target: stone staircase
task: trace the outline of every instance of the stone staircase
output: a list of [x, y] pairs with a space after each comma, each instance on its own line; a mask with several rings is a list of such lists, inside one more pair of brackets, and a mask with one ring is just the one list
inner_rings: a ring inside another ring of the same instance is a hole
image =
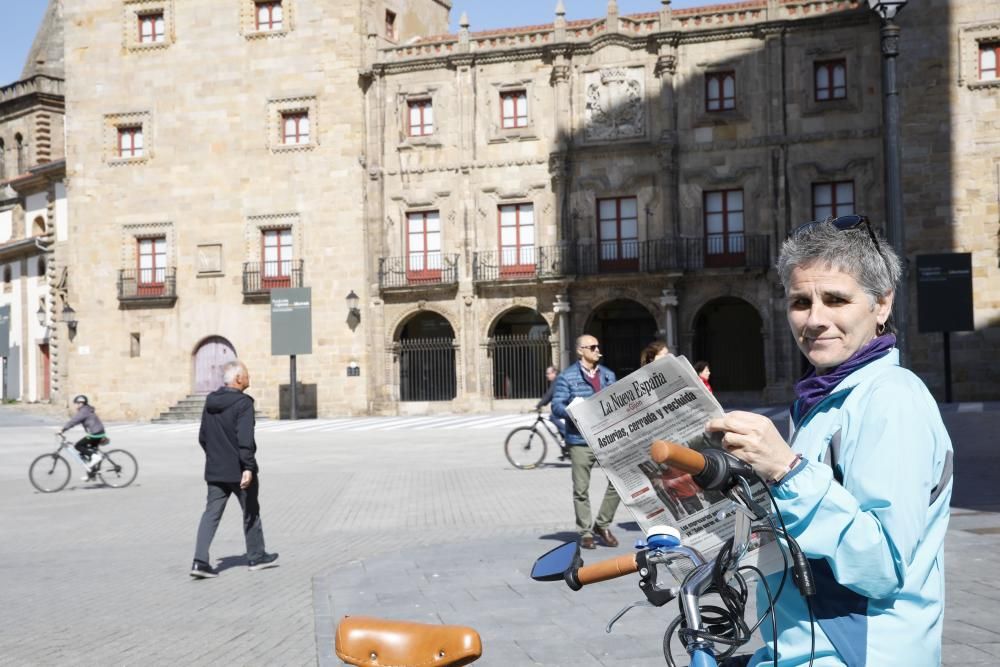
[[[151, 423], [163, 423], [193, 421], [199, 421], [201, 418], [207, 394], [190, 394], [171, 407], [166, 412], [162, 412], [158, 417], [151, 419]], [[265, 416], [258, 409], [254, 414], [258, 420]]]
[[154, 423], [176, 422], [183, 421], [200, 421], [207, 394], [190, 394], [171, 407], [165, 412], [163, 412], [157, 417], [151, 420]]

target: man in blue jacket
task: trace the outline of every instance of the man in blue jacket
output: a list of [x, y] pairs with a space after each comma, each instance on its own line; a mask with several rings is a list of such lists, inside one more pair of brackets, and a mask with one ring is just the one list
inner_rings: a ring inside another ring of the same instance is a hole
[[266, 553], [260, 517], [258, 471], [256, 459], [254, 401], [245, 391], [250, 385], [250, 378], [246, 365], [234, 359], [223, 366], [223, 380], [226, 385], [207, 396], [198, 439], [206, 455], [205, 476], [208, 489], [206, 507], [199, 525], [194, 559], [190, 575], [196, 578], [209, 578], [218, 576], [218, 572], [210, 565], [209, 548], [230, 495], [236, 495], [243, 511], [243, 521], [249, 570], [257, 570], [276, 566], [277, 553]]
[[551, 406], [552, 414], [565, 420], [565, 439], [570, 452], [573, 487], [573, 497], [577, 528], [580, 534], [580, 547], [587, 549], [595, 549], [594, 534], [598, 535], [606, 546], [614, 547], [619, 544], [609, 528], [621, 499], [609, 481], [596, 521], [592, 525], [589, 492], [591, 472], [596, 462], [596, 458], [567, 412], [567, 407], [575, 401], [587, 398], [616, 381], [616, 376], [611, 370], [599, 364], [601, 356], [599, 342], [594, 336], [582, 335], [576, 340], [576, 350], [579, 360], [561, 373], [555, 382]]

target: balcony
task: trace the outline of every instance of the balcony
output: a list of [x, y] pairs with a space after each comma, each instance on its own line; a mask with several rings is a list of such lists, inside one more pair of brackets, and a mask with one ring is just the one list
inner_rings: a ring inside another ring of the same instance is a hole
[[770, 265], [769, 236], [763, 235], [729, 234], [647, 240], [616, 241], [576, 245], [569, 243], [553, 246], [476, 251], [473, 261], [473, 278], [475, 283], [529, 281], [569, 277], [619, 274], [680, 272], [722, 268], [751, 269], [767, 269]]
[[553, 246], [510, 248], [475, 252], [473, 260], [473, 282], [502, 282], [526, 280], [539, 280], [561, 278], [572, 274], [573, 246], [568, 244]]
[[119, 271], [118, 284], [118, 299], [121, 308], [137, 308], [172, 307], [177, 300], [176, 285], [176, 267], [151, 269], [124, 269]]
[[379, 290], [393, 289], [398, 290], [457, 285], [459, 253], [445, 253], [433, 252], [399, 257], [384, 257], [379, 259]]
[[295, 287], [303, 287], [303, 260], [284, 260], [269, 262], [248, 262], [243, 264], [243, 293], [245, 302], [255, 300], [264, 301], [268, 300], [272, 289]]

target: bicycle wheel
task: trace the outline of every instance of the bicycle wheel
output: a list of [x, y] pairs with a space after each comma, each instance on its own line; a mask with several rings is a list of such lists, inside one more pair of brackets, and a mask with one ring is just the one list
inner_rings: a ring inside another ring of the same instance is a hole
[[132, 483], [137, 476], [138, 466], [136, 459], [129, 452], [119, 449], [104, 452], [104, 457], [100, 462], [96, 471], [104, 484], [113, 488], [122, 488]]
[[39, 491], [45, 493], [57, 492], [64, 488], [70, 480], [71, 470], [68, 461], [59, 454], [46, 454], [38, 457], [33, 461], [29, 469], [29, 478], [33, 486]]
[[520, 469], [532, 469], [536, 467], [544, 460], [547, 450], [547, 440], [540, 431], [533, 427], [524, 426], [514, 429], [506, 438], [504, 449], [506, 457], [511, 464]]

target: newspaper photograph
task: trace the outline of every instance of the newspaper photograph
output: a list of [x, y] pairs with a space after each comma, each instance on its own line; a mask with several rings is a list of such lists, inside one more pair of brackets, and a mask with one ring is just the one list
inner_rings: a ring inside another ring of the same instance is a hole
[[[722, 434], [707, 434], [703, 428], [710, 419], [724, 416], [723, 408], [703, 384], [689, 361], [683, 356], [668, 355], [645, 366], [588, 398], [575, 400], [567, 409], [606, 474], [645, 535], [651, 527], [665, 525], [676, 527], [681, 533], [684, 545], [698, 549], [709, 559], [713, 558], [744, 517], [735, 503], [720, 492], [702, 489], [689, 474], [653, 461], [650, 454], [651, 444], [657, 440], [671, 441], [699, 451], [712, 447], [721, 448]], [[783, 561], [770, 533], [752, 532], [745, 564], [754, 565], [767, 574], [782, 569]], [[769, 510], [766, 491], [759, 482], [750, 487], [755, 500]], [[690, 565], [683, 559], [669, 569], [679, 581]]]

